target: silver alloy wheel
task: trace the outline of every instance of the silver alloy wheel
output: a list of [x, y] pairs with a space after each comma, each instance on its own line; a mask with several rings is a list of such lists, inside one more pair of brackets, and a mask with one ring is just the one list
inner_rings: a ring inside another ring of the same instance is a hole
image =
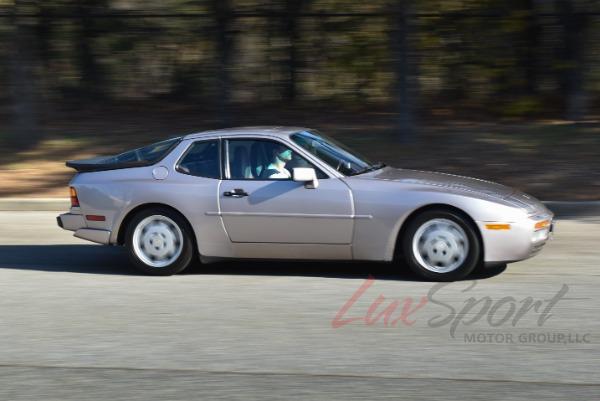
[[158, 215], [152, 215], [142, 220], [136, 227], [133, 236], [133, 246], [136, 256], [144, 263], [149, 266], [156, 268], [161, 268], [169, 265], [178, 259], [181, 254], [183, 247], [183, 235], [181, 230], [175, 222], [166, 216]]
[[426, 222], [418, 228], [413, 238], [412, 247], [414, 256], [421, 266], [430, 271], [437, 273], [447, 273], [456, 269], [461, 266], [467, 257], [469, 250], [469, 240], [464, 230], [455, 222], [451, 220], [440, 218], [436, 218]]

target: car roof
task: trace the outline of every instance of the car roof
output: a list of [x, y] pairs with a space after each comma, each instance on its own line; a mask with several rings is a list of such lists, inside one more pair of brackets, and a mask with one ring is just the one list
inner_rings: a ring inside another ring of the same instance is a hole
[[307, 128], [299, 127], [273, 126], [254, 126], [250, 127], [238, 127], [214, 130], [211, 130], [190, 134], [183, 137], [184, 140], [189, 139], [197, 139], [206, 136], [222, 135], [223, 136], [248, 135], [269, 135], [283, 137], [287, 137], [291, 134], [302, 131], [308, 130]]

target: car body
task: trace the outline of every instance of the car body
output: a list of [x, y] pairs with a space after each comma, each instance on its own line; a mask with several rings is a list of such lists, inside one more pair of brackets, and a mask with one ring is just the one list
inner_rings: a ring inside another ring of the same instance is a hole
[[[392, 261], [403, 253], [400, 244], [410, 221], [427, 211], [451, 213], [449, 220], [440, 215], [425, 237], [420, 239], [430, 241], [431, 249], [414, 242], [415, 254], [425, 257], [437, 246], [459, 246], [466, 238], [463, 228], [474, 233], [469, 250], [456, 253], [461, 258], [475, 246], [479, 247], [476, 264], [496, 265], [526, 259], [538, 253], [551, 235], [553, 214], [539, 201], [521, 192], [502, 185], [482, 180], [441, 173], [408, 170], [369, 164], [339, 144], [313, 130], [296, 127], [247, 127], [202, 132], [170, 140], [160, 145], [160, 158], [144, 160], [137, 150], [116, 157], [66, 163], [79, 171], [70, 183], [75, 201], [69, 213], [58, 216], [59, 226], [75, 232], [76, 237], [107, 245], [126, 245], [128, 226], [136, 214], [150, 207], [168, 209], [179, 216], [190, 231], [196, 252], [202, 259], [233, 258]], [[268, 147], [290, 150], [299, 161], [288, 179], [268, 179], [259, 175], [267, 169], [264, 153]], [[464, 274], [435, 274], [429, 268], [431, 279], [455, 279]], [[162, 240], [156, 232], [154, 238], [162, 244]]]

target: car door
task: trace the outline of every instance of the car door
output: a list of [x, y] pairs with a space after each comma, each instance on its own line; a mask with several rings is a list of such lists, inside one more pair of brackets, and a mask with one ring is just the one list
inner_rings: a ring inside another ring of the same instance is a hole
[[[351, 244], [353, 231], [353, 207], [350, 189], [343, 181], [327, 175], [313, 166], [302, 156], [280, 141], [274, 139], [254, 138], [225, 139], [225, 176], [219, 188], [219, 200], [220, 212], [226, 230], [232, 242], [255, 243], [309, 244]], [[290, 178], [282, 178], [285, 174], [271, 174], [269, 168], [273, 159], [273, 149], [285, 149], [292, 151], [292, 159], [287, 161], [286, 165], [290, 174], [294, 166], [313, 167], [318, 171], [319, 183], [318, 188], [307, 188], [304, 183], [294, 181]], [[270, 174], [280, 178], [269, 178]]]

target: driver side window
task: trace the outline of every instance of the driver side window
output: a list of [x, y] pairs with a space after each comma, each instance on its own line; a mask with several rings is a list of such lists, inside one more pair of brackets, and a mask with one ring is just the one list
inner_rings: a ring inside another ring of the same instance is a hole
[[329, 178], [325, 174], [315, 167], [301, 156], [285, 145], [276, 141], [261, 139], [232, 139], [227, 141], [230, 179], [237, 180], [291, 180], [294, 167], [307, 167], [314, 168], [319, 179]]

